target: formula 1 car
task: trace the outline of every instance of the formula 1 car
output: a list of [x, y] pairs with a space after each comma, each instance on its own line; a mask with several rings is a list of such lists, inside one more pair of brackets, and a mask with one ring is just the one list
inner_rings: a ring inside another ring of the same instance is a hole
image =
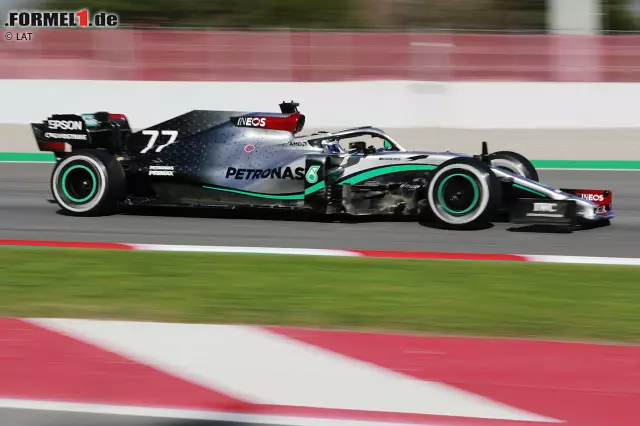
[[[260, 207], [308, 210], [328, 214], [369, 215], [401, 215], [433, 220], [448, 228], [475, 228], [503, 218], [518, 223], [575, 225], [607, 221], [613, 217], [611, 190], [556, 189], [540, 183], [537, 172], [531, 162], [518, 153], [507, 151], [488, 153], [486, 141], [479, 156], [446, 152], [412, 152], [406, 150], [390, 136], [377, 127], [361, 127], [338, 131], [299, 135], [305, 124], [305, 116], [298, 111], [299, 103], [281, 102], [279, 113], [264, 113], [194, 110], [141, 130], [133, 132], [125, 115], [106, 112], [77, 115], [54, 115], [41, 123], [31, 123], [40, 150], [53, 152], [58, 160], [51, 177], [51, 188], [55, 200], [64, 211], [76, 215], [98, 215], [114, 213], [119, 205], [184, 206], [195, 207]], [[368, 145], [366, 138], [378, 142], [380, 146]]]

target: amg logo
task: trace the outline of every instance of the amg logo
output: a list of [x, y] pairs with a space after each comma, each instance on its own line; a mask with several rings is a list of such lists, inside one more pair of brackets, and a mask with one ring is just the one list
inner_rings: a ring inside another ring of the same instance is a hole
[[266, 125], [266, 118], [250, 117], [239, 117], [237, 120], [236, 125], [240, 126], [257, 127], [265, 127]]
[[405, 183], [401, 185], [401, 188], [409, 190], [415, 190], [419, 189], [421, 185], [419, 184], [413, 184]]
[[555, 203], [534, 203], [533, 206], [533, 211], [536, 212], [556, 212], [557, 210], [558, 205]]
[[244, 180], [259, 179], [289, 179], [300, 180], [304, 179], [304, 168], [302, 167], [295, 168], [295, 177], [291, 167], [283, 167], [268, 169], [249, 169], [228, 167], [225, 178], [229, 179], [232, 177], [239, 180], [246, 179]]
[[76, 121], [54, 120], [48, 120], [48, 128], [53, 130], [57, 129], [68, 130], [82, 130], [83, 126], [82, 125], [82, 121]]
[[604, 201], [604, 196], [600, 194], [581, 194], [581, 197], [586, 200], [593, 201]]

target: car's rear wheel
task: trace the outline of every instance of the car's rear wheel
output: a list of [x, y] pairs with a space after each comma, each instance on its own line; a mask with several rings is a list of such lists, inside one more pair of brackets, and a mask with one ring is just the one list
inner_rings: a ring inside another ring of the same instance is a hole
[[431, 212], [440, 223], [451, 229], [466, 229], [486, 226], [495, 216], [502, 196], [500, 183], [489, 167], [479, 160], [467, 158], [455, 158], [442, 164], [434, 171], [433, 176], [427, 188], [427, 199]]
[[532, 163], [525, 157], [515, 152], [507, 151], [497, 151], [488, 156], [491, 166], [504, 170], [509, 172], [535, 181], [539, 181], [539, 177], [536, 169]]
[[62, 159], [54, 168], [51, 179], [51, 185], [53, 196], [60, 207], [70, 214], [79, 216], [102, 215], [113, 213], [118, 203], [125, 195], [125, 172], [114, 156], [106, 152], [98, 150], [83, 150], [69, 155]]

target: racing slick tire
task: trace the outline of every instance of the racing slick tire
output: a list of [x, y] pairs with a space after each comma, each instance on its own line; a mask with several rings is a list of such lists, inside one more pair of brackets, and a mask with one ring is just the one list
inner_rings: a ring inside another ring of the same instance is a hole
[[60, 160], [54, 169], [51, 178], [51, 187], [53, 196], [60, 207], [67, 213], [77, 216], [88, 216], [107, 215], [114, 212], [118, 202], [124, 198], [126, 190], [125, 184], [126, 180], [125, 173], [122, 167], [113, 155], [101, 150], [82, 150], [73, 153]]
[[499, 168], [534, 181], [539, 181], [539, 177], [536, 169], [530, 161], [525, 157], [515, 152], [507, 151], [497, 151], [489, 155], [488, 159], [493, 167]]
[[475, 229], [485, 226], [491, 222], [498, 210], [502, 197], [502, 188], [500, 182], [488, 165], [476, 159], [466, 158], [454, 158], [443, 163], [434, 170], [427, 189], [427, 200], [431, 214], [445, 227], [449, 229]]

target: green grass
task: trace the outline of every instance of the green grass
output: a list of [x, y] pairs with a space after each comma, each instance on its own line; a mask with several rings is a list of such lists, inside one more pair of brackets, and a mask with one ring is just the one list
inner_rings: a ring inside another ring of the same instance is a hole
[[448, 261], [334, 258], [302, 256], [243, 255], [14, 248], [2, 248], [0, 252], [0, 316], [112, 318], [170, 321], [268, 324], [397, 331], [417, 331], [454, 334], [640, 341], [640, 268], [630, 267]]

